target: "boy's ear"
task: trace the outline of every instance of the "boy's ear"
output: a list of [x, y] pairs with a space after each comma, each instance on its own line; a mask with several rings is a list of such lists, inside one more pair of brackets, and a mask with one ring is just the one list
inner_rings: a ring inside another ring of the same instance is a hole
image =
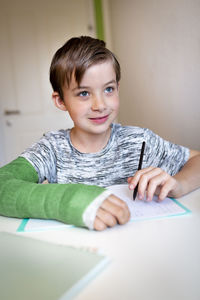
[[59, 93], [57, 92], [53, 92], [52, 95], [52, 99], [56, 107], [61, 110], [66, 111], [67, 111], [67, 109], [64, 102], [60, 97]]

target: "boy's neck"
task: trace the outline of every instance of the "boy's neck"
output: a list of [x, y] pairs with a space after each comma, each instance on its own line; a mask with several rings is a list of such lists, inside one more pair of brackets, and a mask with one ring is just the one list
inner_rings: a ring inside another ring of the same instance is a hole
[[110, 128], [103, 134], [88, 134], [84, 133], [76, 132], [75, 128], [72, 128], [70, 132], [70, 138], [73, 145], [77, 150], [83, 153], [96, 153], [102, 150], [107, 144], [109, 140], [111, 132], [111, 128]]

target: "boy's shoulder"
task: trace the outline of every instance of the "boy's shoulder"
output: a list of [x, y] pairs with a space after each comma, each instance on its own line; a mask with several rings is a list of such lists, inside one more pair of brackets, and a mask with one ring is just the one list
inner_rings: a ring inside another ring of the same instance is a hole
[[44, 133], [42, 139], [45, 139], [51, 142], [56, 141], [62, 140], [66, 140], [67, 142], [69, 134], [69, 129], [62, 129], [58, 130], [48, 131]]
[[143, 137], [145, 133], [146, 129], [147, 128], [143, 128], [135, 126], [124, 126], [118, 123], [114, 123], [113, 125], [115, 133], [119, 136], [124, 137], [128, 137], [126, 138], [133, 137]]
[[69, 129], [63, 130], [65, 129], [59, 129], [61, 130], [57, 130], [49, 131], [45, 132], [41, 138], [35, 143], [31, 146], [38, 148], [36, 147], [54, 148], [59, 148], [68, 147], [69, 143]]
[[45, 137], [50, 138], [55, 138], [53, 137], [57, 138], [65, 136], [66, 138], [69, 129], [60, 129], [58, 130], [54, 130], [45, 132], [44, 135]]

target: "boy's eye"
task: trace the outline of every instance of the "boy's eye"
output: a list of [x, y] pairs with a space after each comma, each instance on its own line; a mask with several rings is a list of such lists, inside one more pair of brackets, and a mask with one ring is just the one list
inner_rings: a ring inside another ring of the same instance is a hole
[[112, 87], [107, 87], [105, 90], [106, 93], [112, 93], [114, 90], [114, 88]]
[[79, 96], [84, 97], [86, 97], [90, 94], [86, 91], [83, 91], [79, 93]]

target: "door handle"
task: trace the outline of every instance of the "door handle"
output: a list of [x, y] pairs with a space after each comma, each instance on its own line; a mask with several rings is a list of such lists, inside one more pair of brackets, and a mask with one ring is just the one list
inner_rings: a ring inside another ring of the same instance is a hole
[[13, 115], [19, 115], [20, 113], [20, 111], [18, 110], [5, 110], [4, 113], [4, 115], [8, 115], [6, 116]]

